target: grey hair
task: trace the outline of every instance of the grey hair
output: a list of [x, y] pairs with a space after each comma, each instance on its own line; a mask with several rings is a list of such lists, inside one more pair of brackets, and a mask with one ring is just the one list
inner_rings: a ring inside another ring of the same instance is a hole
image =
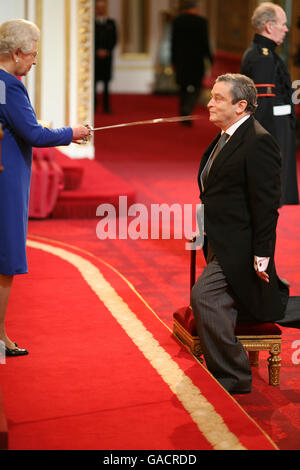
[[267, 22], [277, 23], [277, 11], [279, 7], [279, 6], [271, 2], [263, 2], [255, 9], [251, 20], [253, 26], [255, 30], [259, 33], [263, 31]]
[[25, 55], [31, 52], [34, 46], [34, 42], [39, 40], [40, 36], [40, 31], [38, 27], [33, 23], [29, 21], [22, 19], [15, 19], [7, 21], [0, 26], [0, 55], [7, 55], [18, 49], [20, 49]]
[[257, 107], [257, 91], [253, 80], [246, 76], [241, 74], [234, 74], [228, 73], [217, 77], [216, 82], [225, 82], [231, 84], [232, 104], [234, 104], [239, 101], [244, 100], [248, 103], [245, 111], [252, 113], [254, 113]]

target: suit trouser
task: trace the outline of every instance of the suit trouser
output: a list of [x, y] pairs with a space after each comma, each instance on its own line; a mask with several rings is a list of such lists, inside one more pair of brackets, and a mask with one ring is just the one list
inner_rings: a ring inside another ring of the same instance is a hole
[[296, 155], [297, 151], [296, 144], [296, 135], [291, 123], [291, 115], [285, 115], [283, 116], [276, 116], [274, 120], [276, 131], [276, 138], [280, 148], [282, 156], [282, 168], [281, 172], [282, 178], [282, 188], [281, 205], [290, 204], [299, 204], [298, 186], [297, 177], [297, 160]]
[[224, 388], [231, 392], [247, 392], [251, 391], [252, 376], [248, 356], [241, 343], [235, 335], [235, 329], [238, 313], [236, 303], [232, 295], [225, 276], [216, 258], [213, 257], [206, 267], [194, 286], [191, 293], [191, 304], [200, 341], [201, 346], [205, 360], [208, 369]]
[[202, 86], [188, 85], [180, 85], [179, 96], [179, 112], [181, 116], [186, 116], [191, 115], [198, 101], [200, 95], [201, 87]]
[[[103, 112], [109, 112], [110, 110], [110, 105], [109, 86], [109, 81], [103, 81], [103, 85], [102, 102], [102, 108]], [[94, 109], [97, 110], [98, 102], [97, 86], [97, 82], [95, 82], [94, 95]]]

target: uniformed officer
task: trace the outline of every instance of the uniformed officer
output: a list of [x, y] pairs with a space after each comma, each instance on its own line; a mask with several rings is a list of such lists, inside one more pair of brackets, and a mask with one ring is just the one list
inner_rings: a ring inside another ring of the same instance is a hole
[[263, 2], [254, 12], [252, 19], [252, 24], [256, 33], [253, 42], [243, 56], [241, 67], [241, 73], [250, 77], [256, 85], [258, 96], [258, 108], [254, 116], [276, 139], [282, 152], [282, 195], [281, 204], [299, 204], [296, 162], [296, 134], [295, 129], [296, 125], [295, 112], [292, 100], [292, 85], [288, 70], [284, 62], [275, 51], [277, 45], [282, 44], [288, 31], [286, 14], [282, 8], [270, 2]]

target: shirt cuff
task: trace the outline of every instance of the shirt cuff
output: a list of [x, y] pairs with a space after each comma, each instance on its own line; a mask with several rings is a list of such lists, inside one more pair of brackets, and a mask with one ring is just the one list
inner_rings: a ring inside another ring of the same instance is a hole
[[254, 256], [254, 269], [257, 271], [262, 272], [267, 270], [268, 265], [270, 258], [268, 257], [262, 257]]

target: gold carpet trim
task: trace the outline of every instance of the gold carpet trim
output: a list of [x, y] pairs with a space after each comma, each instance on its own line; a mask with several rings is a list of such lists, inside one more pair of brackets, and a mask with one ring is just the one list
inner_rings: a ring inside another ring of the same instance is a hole
[[[65, 247], [69, 250], [72, 250], [81, 253], [86, 256], [93, 259], [107, 267], [121, 278], [128, 286], [137, 296], [151, 312], [164, 327], [170, 331], [170, 333], [174, 334], [172, 328], [169, 327], [151, 307], [128, 279], [119, 271], [113, 266], [101, 258], [86, 250], [75, 245], [65, 242], [30, 233], [30, 238], [38, 240], [44, 243], [46, 242]], [[278, 446], [276, 445], [270, 437], [261, 427], [230, 394], [224, 388], [222, 393], [226, 393], [228, 396], [235, 404], [259, 430], [265, 437], [274, 447], [274, 450], [279, 450]], [[176, 340], [180, 342], [183, 348], [185, 348], [188, 353], [191, 354], [190, 349], [181, 339], [176, 336]], [[210, 375], [211, 379], [215, 381], [216, 385], [220, 386], [219, 382], [215, 379], [213, 375], [205, 368], [208, 375]], [[193, 356], [193, 359], [200, 365], [198, 366], [204, 367], [197, 357]]]
[[31, 240], [27, 240], [27, 245], [32, 248], [38, 249], [59, 257], [76, 267], [89, 286], [104, 304], [139, 349], [176, 396], [197, 426], [205, 438], [215, 450], [247, 450], [240, 442], [237, 436], [232, 433], [224, 422], [222, 417], [218, 414], [212, 404], [203, 396], [201, 392], [185, 374], [137, 317], [109, 283], [105, 279], [98, 268], [89, 261], [76, 254], [70, 252], [64, 249]]

